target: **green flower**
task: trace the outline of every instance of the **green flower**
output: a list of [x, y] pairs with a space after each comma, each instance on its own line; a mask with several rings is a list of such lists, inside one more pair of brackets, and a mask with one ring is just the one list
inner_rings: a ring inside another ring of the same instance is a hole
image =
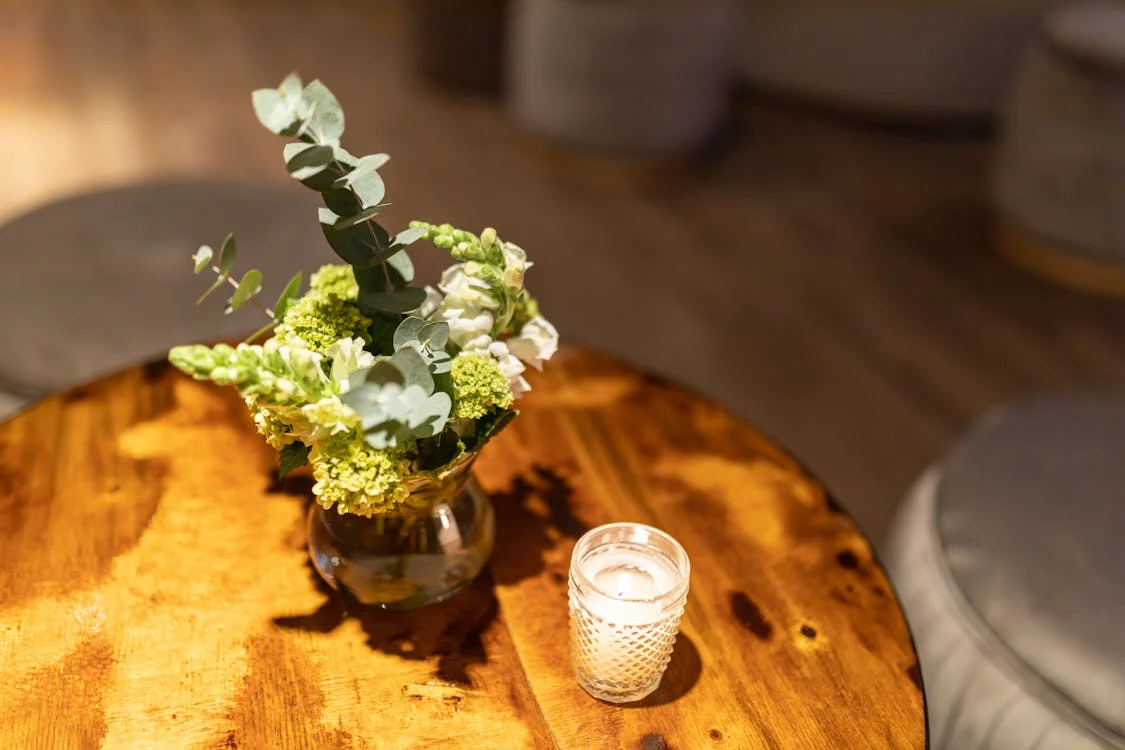
[[278, 451], [298, 439], [294, 432], [292, 423], [295, 417], [300, 417], [300, 411], [292, 407], [284, 407], [260, 405], [256, 396], [246, 396], [247, 407], [251, 410], [254, 424], [258, 431], [265, 439], [268, 445]]
[[306, 294], [289, 307], [275, 332], [276, 338], [290, 345], [307, 349], [321, 355], [333, 344], [342, 339], [360, 337], [369, 342], [368, 330], [372, 321], [364, 315], [355, 304], [335, 296], [323, 297], [317, 294]]
[[496, 360], [485, 354], [461, 354], [453, 360], [451, 367], [454, 397], [454, 416], [467, 419], [476, 419], [482, 417], [494, 409], [504, 409], [510, 406], [513, 401], [513, 394], [507, 379], [501, 371]]
[[409, 469], [409, 464], [399, 451], [379, 450], [370, 447], [359, 433], [353, 431], [328, 438], [313, 450], [311, 457], [316, 484], [312, 488], [319, 504], [327, 510], [335, 506], [338, 512], [368, 517], [379, 514], [400, 511], [409, 494], [405, 485], [405, 475]]
[[350, 301], [354, 301], [358, 298], [359, 289], [352, 266], [345, 264], [331, 264], [323, 266], [310, 276], [310, 288], [314, 293], [324, 297], [333, 296]]
[[245, 396], [253, 395], [273, 404], [305, 404], [316, 401], [332, 392], [332, 385], [322, 366], [322, 356], [303, 349], [285, 346], [272, 338], [263, 345], [240, 344], [236, 348], [223, 344], [212, 347], [198, 345], [174, 347], [169, 354], [169, 359], [174, 366], [198, 380], [209, 380], [220, 385], [233, 385]]

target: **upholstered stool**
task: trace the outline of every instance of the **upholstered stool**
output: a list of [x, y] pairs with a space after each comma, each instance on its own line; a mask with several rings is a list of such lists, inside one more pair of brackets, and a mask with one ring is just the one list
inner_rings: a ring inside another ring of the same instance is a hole
[[1076, 750], [1125, 747], [1125, 395], [1090, 394], [1053, 397], [994, 412], [978, 423], [944, 460], [924, 474], [906, 498], [891, 534], [885, 559], [914, 632], [928, 706], [933, 749]]
[[37, 210], [0, 227], [0, 322], [0, 417], [18, 404], [164, 352], [174, 344], [245, 335], [267, 321], [260, 312], [250, 307], [226, 317], [221, 313], [229, 294], [218, 292], [197, 309], [194, 302], [215, 276], [209, 271], [197, 277], [192, 274], [191, 256], [201, 243], [217, 248], [228, 232], [235, 231], [239, 250], [236, 275], [256, 266], [264, 272], [264, 300], [270, 305], [296, 270], [310, 271], [335, 257], [322, 238], [316, 218], [317, 196], [296, 184], [268, 186], [206, 181], [171, 181], [85, 194]]

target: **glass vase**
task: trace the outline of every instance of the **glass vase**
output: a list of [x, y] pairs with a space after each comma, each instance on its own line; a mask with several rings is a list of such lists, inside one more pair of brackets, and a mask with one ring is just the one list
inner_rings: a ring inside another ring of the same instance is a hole
[[410, 495], [403, 512], [367, 518], [325, 509], [314, 503], [308, 514], [308, 551], [316, 570], [329, 585], [364, 604], [387, 609], [410, 609], [442, 601], [473, 581], [487, 561], [494, 545], [495, 525], [492, 504], [469, 474], [476, 455], [467, 456], [455, 463], [441, 479], [419, 476], [406, 479]]

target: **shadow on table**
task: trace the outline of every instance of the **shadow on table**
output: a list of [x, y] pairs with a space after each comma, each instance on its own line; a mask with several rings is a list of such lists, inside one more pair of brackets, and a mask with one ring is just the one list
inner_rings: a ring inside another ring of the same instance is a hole
[[[566, 478], [549, 468], [537, 465], [531, 471], [516, 478], [508, 490], [489, 494], [497, 516], [497, 542], [491, 563], [473, 583], [447, 600], [415, 610], [395, 611], [364, 605], [346, 592], [333, 590], [320, 577], [310, 561], [307, 565], [309, 575], [326, 600], [311, 614], [274, 618], [279, 627], [329, 634], [348, 618], [357, 619], [366, 635], [366, 643], [372, 649], [406, 659], [424, 660], [439, 655], [436, 677], [456, 684], [471, 685], [467, 667], [488, 661], [480, 637], [499, 613], [494, 585], [511, 585], [542, 574], [546, 566], [545, 556], [564, 536], [575, 540], [589, 528], [573, 516], [570, 507], [573, 490]], [[304, 499], [305, 509], [313, 502], [311, 477], [297, 475], [274, 481], [268, 490]], [[565, 576], [554, 570], [552, 579], [556, 585], [565, 585]], [[293, 541], [304, 544], [304, 520]], [[546, 506], [546, 514], [534, 510], [536, 497]]]
[[274, 618], [274, 623], [283, 628], [329, 634], [349, 618], [359, 621], [366, 636], [366, 644], [374, 650], [412, 660], [424, 660], [439, 655], [435, 677], [468, 687], [473, 684], [466, 670], [470, 665], [487, 663], [488, 658], [480, 637], [499, 613], [491, 573], [487, 570], [470, 585], [445, 601], [414, 610], [395, 611], [364, 605], [344, 592], [334, 590], [326, 585], [309, 561], [307, 567], [317, 589], [326, 596], [326, 601], [312, 614]]
[[668, 704], [687, 694], [698, 681], [702, 671], [702, 664], [699, 652], [694, 643], [686, 634], [680, 633], [677, 638], [669, 665], [656, 691], [640, 701], [624, 705], [624, 707], [650, 707]]
[[[551, 468], [536, 464], [529, 471], [516, 477], [506, 491], [489, 493], [496, 515], [496, 545], [491, 566], [497, 585], [512, 585], [541, 574], [547, 566], [546, 554], [566, 538], [574, 542], [590, 528], [574, 515], [571, 507], [574, 490], [567, 478]], [[567, 570], [551, 570], [555, 584], [565, 584]], [[547, 513], [533, 509], [537, 498]], [[564, 558], [569, 562], [569, 553]]]

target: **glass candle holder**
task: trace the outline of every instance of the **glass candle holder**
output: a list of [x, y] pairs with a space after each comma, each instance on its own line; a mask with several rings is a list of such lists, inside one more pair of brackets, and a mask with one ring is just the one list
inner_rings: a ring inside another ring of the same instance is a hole
[[579, 540], [572, 555], [569, 578], [570, 642], [572, 662], [579, 684], [593, 697], [617, 704], [643, 699], [657, 688], [670, 659], [688, 593], [690, 565], [683, 547], [669, 535], [653, 527], [632, 523], [614, 523], [592, 529]]

